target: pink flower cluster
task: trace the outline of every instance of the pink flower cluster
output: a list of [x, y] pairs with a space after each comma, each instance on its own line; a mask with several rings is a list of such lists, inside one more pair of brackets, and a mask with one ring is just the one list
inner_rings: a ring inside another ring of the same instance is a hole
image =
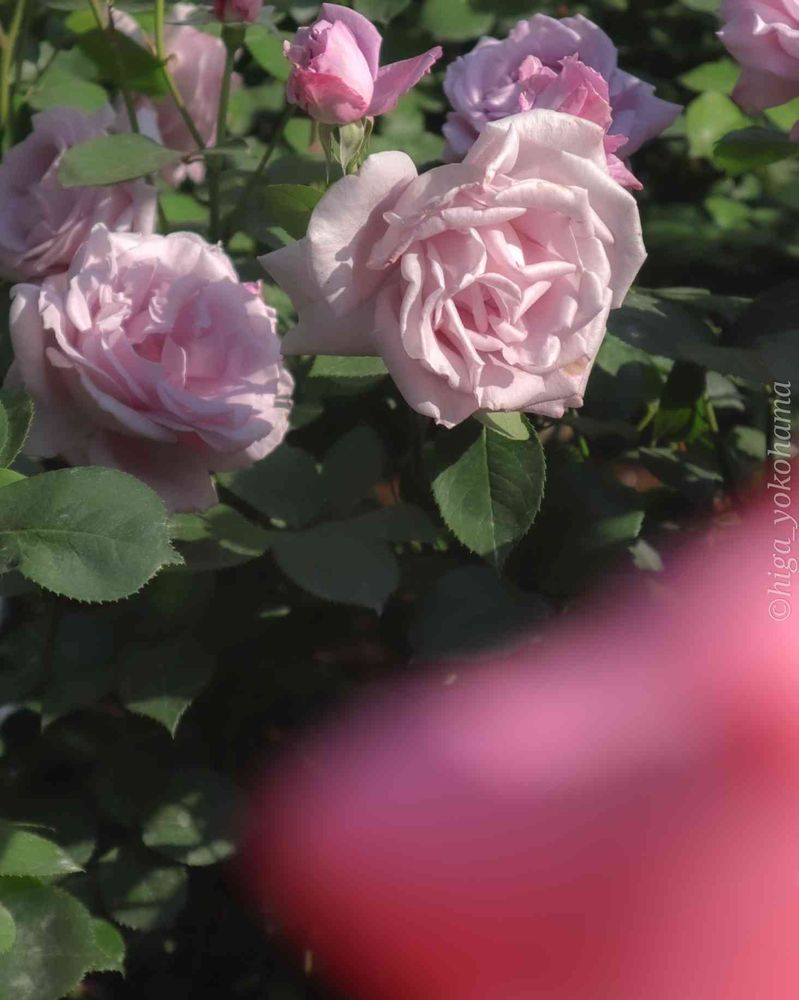
[[[522, 410], [556, 417], [581, 404], [610, 310], [621, 304], [645, 257], [636, 202], [623, 187], [641, 187], [617, 154], [626, 157], [670, 124], [679, 109], [655, 97], [650, 86], [618, 69], [616, 50], [605, 34], [583, 17], [558, 20], [538, 15], [519, 24], [504, 42], [488, 38], [449, 68], [444, 87], [455, 109], [444, 128], [453, 152], [465, 157], [421, 175], [402, 152], [380, 153], [330, 188], [314, 210], [305, 239], [263, 257], [264, 266], [292, 297], [300, 319], [284, 340], [285, 353], [380, 354], [411, 407], [449, 427], [480, 411]], [[35, 117], [31, 134], [0, 165], [0, 274], [23, 283], [13, 290], [12, 333], [16, 359], [8, 379], [27, 388], [38, 407], [30, 448], [37, 456], [120, 466], [150, 482], [175, 509], [201, 509], [215, 502], [209, 472], [240, 467], [265, 456], [286, 434], [293, 382], [282, 364], [274, 312], [263, 303], [258, 285], [242, 285], [224, 252], [191, 234], [154, 235], [156, 190], [143, 181], [106, 187], [63, 189], [56, 173], [65, 150], [86, 139], [126, 127], [108, 108], [95, 117], [60, 108]], [[392, 110], [441, 56], [441, 48], [381, 68], [381, 36], [369, 20], [349, 8], [323, 3], [318, 21], [299, 31], [285, 50], [291, 67], [286, 96], [326, 126], [340, 126]], [[195, 8], [180, 4], [166, 32], [170, 72], [205, 144], [215, 140], [226, 44], [186, 23]], [[142, 128], [171, 148], [196, 153], [196, 143], [171, 97], [136, 104]], [[260, 14], [257, 0], [217, 3], [222, 21], [251, 22]], [[202, 161], [165, 171], [166, 182], [202, 181]], [[149, 42], [131, 16], [118, 14], [115, 25], [142, 46]]]

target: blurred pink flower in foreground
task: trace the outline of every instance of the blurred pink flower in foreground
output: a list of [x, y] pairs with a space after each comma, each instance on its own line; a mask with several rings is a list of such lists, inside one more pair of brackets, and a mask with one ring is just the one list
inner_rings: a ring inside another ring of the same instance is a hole
[[446, 665], [455, 682], [443, 687], [438, 672], [307, 741], [299, 757], [283, 763], [257, 801], [244, 854], [247, 882], [274, 908], [294, 938], [355, 997], [381, 1000], [794, 1000], [799, 993], [799, 891], [799, 629], [796, 618], [779, 623], [768, 618], [776, 527], [770, 507], [750, 512], [743, 526], [725, 528], [681, 558], [655, 601], [636, 588], [614, 593], [612, 604], [573, 616], [543, 642], [485, 659], [474, 673]]
[[317, 21], [309, 27], [299, 28], [292, 43], [285, 42], [285, 53], [293, 67], [287, 86], [287, 100], [298, 105], [318, 122], [333, 125], [347, 124], [369, 116], [373, 117], [393, 110], [399, 98], [413, 88], [443, 53], [439, 45], [419, 56], [381, 67], [379, 63], [382, 38], [373, 24], [358, 12], [336, 4], [323, 3]]

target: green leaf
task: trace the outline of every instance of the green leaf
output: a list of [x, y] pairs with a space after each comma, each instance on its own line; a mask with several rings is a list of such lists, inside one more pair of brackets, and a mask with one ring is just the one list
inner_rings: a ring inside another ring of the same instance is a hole
[[118, 692], [121, 700], [130, 711], [150, 718], [160, 723], [174, 736], [181, 718], [192, 701], [206, 685], [212, 676], [214, 665], [213, 658], [197, 644], [179, 636], [160, 645], [127, 649], [119, 666]]
[[657, 438], [667, 437], [684, 438], [688, 437], [697, 420], [699, 404], [704, 394], [706, 385], [706, 374], [703, 368], [688, 362], [676, 362], [665, 384], [653, 425], [654, 433]]
[[0, 468], [0, 488], [26, 478], [24, 475], [12, 469], [6, 468]]
[[386, 456], [381, 439], [370, 427], [358, 427], [337, 440], [326, 456], [322, 466], [321, 479], [328, 510], [334, 513], [347, 513], [356, 503], [364, 498], [379, 480], [385, 466]]
[[658, 297], [656, 293], [636, 289], [629, 294], [622, 308], [612, 311], [608, 321], [609, 332], [634, 347], [638, 348], [647, 354], [683, 361], [687, 361], [720, 373], [759, 382], [768, 380], [768, 372], [755, 352], [739, 348], [720, 346], [707, 324], [678, 303]]
[[723, 479], [713, 460], [707, 454], [696, 449], [685, 452], [675, 452], [665, 448], [642, 448], [639, 452], [640, 459], [645, 468], [665, 485], [678, 491], [693, 503], [708, 503], [723, 484]]
[[48, 725], [57, 719], [78, 709], [95, 704], [112, 690], [114, 685], [114, 635], [110, 623], [84, 613], [67, 613], [60, 619], [53, 643], [53, 651], [47, 681], [43, 691], [41, 708], [43, 725]]
[[442, 536], [443, 530], [433, 523], [427, 513], [415, 505], [406, 503], [400, 503], [368, 512], [346, 521], [347, 528], [354, 531], [361, 537], [373, 537], [387, 542], [399, 544], [413, 542], [433, 544]]
[[16, 926], [13, 917], [6, 907], [0, 904], [0, 955], [3, 955], [10, 951], [14, 943], [16, 935]]
[[26, 876], [38, 878], [48, 878], [61, 877], [81, 870], [67, 853], [57, 844], [23, 828], [0, 820], [0, 876]]
[[723, 58], [718, 60], [705, 63], [682, 75], [679, 79], [684, 86], [696, 92], [705, 92], [712, 91], [729, 96], [732, 92], [739, 72], [739, 67], [730, 58]]
[[[309, 186], [293, 184], [262, 184], [257, 187], [250, 200], [257, 203], [257, 228], [265, 224], [268, 227], [280, 227], [297, 240], [305, 235], [313, 209], [325, 192]], [[259, 239], [261, 234], [249, 226], [247, 231]]]
[[100, 468], [77, 468], [48, 472], [4, 487], [0, 492], [0, 560], [17, 567], [25, 576], [49, 590], [77, 600], [108, 601], [126, 597], [140, 589], [162, 566], [179, 559], [169, 543], [166, 511], [160, 498], [146, 485], [122, 472]]
[[443, 41], [467, 41], [487, 33], [493, 24], [495, 17], [493, 13], [483, 13], [473, 10], [467, 0], [424, 0], [421, 15], [421, 25], [434, 37]]
[[112, 45], [107, 31], [95, 29], [80, 32], [77, 38], [77, 44], [96, 66], [101, 81], [112, 85], [118, 89], [124, 83], [133, 92], [157, 97], [167, 95], [168, 89], [161, 65], [154, 54], [117, 30]]
[[399, 570], [395, 557], [386, 544], [374, 538], [374, 532], [362, 531], [356, 522], [332, 522], [303, 532], [282, 532], [276, 538], [273, 550], [276, 561], [284, 573], [299, 586], [318, 597], [331, 602], [363, 606], [380, 612], [388, 598], [399, 584]]
[[689, 104], [684, 115], [684, 124], [689, 146], [689, 156], [700, 158], [711, 158], [716, 142], [733, 129], [741, 128], [747, 125], [749, 120], [731, 99], [720, 93], [709, 91], [701, 95]]
[[93, 918], [91, 922], [91, 928], [95, 946], [95, 954], [91, 961], [89, 971], [96, 972], [115, 972], [124, 973], [124, 964], [126, 951], [124, 939], [116, 927], [108, 921], [98, 918]]
[[33, 416], [33, 403], [25, 391], [18, 389], [1, 389], [0, 394], [0, 406], [3, 410], [0, 414], [0, 466], [9, 467], [22, 448], [28, 435]]
[[799, 146], [782, 133], [769, 129], [752, 127], [733, 132], [721, 138], [714, 148], [713, 158], [715, 163], [730, 174], [739, 174], [787, 159], [799, 157]]
[[288, 79], [291, 71], [291, 65], [283, 52], [283, 41], [291, 39], [291, 35], [284, 33], [276, 33], [261, 25], [256, 24], [248, 26], [245, 41], [245, 46], [260, 67], [277, 80], [284, 81]]
[[526, 440], [530, 438], [531, 430], [530, 426], [521, 413], [495, 413], [483, 412], [476, 415], [477, 419], [488, 428], [512, 440]]
[[184, 154], [179, 151], [166, 148], [148, 137], [137, 133], [121, 133], [95, 137], [70, 148], [62, 155], [58, 170], [58, 179], [63, 187], [98, 186], [110, 185], [135, 179], [159, 171], [164, 167], [180, 160]]
[[309, 374], [310, 378], [331, 378], [340, 379], [382, 377], [389, 373], [381, 357], [361, 356], [326, 356], [320, 355], [315, 358]]
[[354, 6], [357, 11], [371, 20], [386, 24], [405, 10], [410, 4], [410, 0], [355, 0]]
[[186, 903], [187, 873], [184, 867], [161, 860], [155, 855], [136, 847], [115, 848], [102, 858], [97, 867], [97, 883], [101, 898], [115, 921], [134, 930], [151, 931], [171, 925]]
[[236, 473], [219, 475], [218, 480], [225, 488], [265, 516], [283, 521], [290, 526], [300, 527], [317, 518], [322, 512], [324, 500], [321, 489], [320, 477], [314, 458], [300, 449], [284, 444], [265, 458], [249, 468]]
[[491, 562], [499, 570], [512, 548], [526, 532], [535, 519], [543, 495], [545, 479], [545, 458], [538, 438], [531, 427], [529, 440], [515, 440], [473, 421], [440, 434], [437, 439], [432, 483], [434, 495], [445, 523], [462, 544]]
[[188, 768], [174, 773], [165, 788], [161, 789], [153, 809], [144, 822], [142, 836], [144, 844], [151, 849], [189, 866], [205, 866], [217, 863], [230, 856], [235, 851], [234, 820], [237, 815], [238, 794], [227, 778], [215, 772], [199, 768]]
[[0, 879], [0, 902], [11, 915], [16, 925], [16, 935], [12, 947], [0, 957], [0, 997], [16, 1000], [60, 1000], [77, 986], [91, 966], [95, 947], [91, 919], [85, 908], [74, 898], [58, 888], [16, 879]]
[[32, 93], [29, 99], [30, 106], [38, 111], [46, 110], [58, 107], [74, 107], [89, 115], [96, 113], [108, 104], [108, 94], [104, 88], [95, 83], [75, 77], [67, 76], [63, 74], [55, 75], [48, 74], [40, 85]]

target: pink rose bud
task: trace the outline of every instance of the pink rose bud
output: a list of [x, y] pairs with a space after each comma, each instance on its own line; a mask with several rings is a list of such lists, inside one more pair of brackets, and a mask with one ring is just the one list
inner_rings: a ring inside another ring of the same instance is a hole
[[59, 456], [74, 465], [92, 464], [120, 468], [149, 483], [174, 510], [204, 510], [217, 502], [209, 472], [247, 467], [276, 448], [287, 431], [293, 381], [281, 362], [275, 312], [261, 299], [259, 285], [241, 284], [225, 252], [192, 233], [175, 233], [167, 236], [111, 233], [100, 224], [78, 251], [67, 273], [46, 279], [42, 286], [25, 284], [14, 287], [10, 326], [15, 359], [8, 376], [9, 384], [23, 385], [34, 399], [36, 412], [27, 450], [37, 457]]
[[321, 124], [344, 125], [368, 116], [373, 117], [392, 110], [401, 96], [408, 92], [442, 55], [442, 49], [437, 46], [422, 55], [380, 68], [379, 61], [382, 38], [372, 23], [354, 10], [335, 4], [324, 3], [321, 7], [320, 17], [313, 25], [298, 30], [292, 43], [286, 42], [283, 50], [293, 67], [287, 86], [287, 98]]
[[641, 187], [614, 154], [618, 151], [626, 158], [666, 129], [681, 112], [680, 106], [656, 98], [653, 87], [618, 68], [618, 50], [609, 37], [595, 24], [581, 15], [560, 19], [538, 14], [519, 22], [506, 39], [483, 38], [472, 51], [454, 61], [448, 68], [443, 88], [453, 108], [443, 129], [452, 156], [463, 156], [487, 124], [523, 110], [546, 108], [571, 113], [603, 125], [609, 137], [607, 148], [611, 173], [626, 186]]
[[742, 65], [742, 71], [732, 96], [746, 112], [753, 114], [786, 103], [799, 95], [799, 4], [794, 0], [722, 0], [721, 15], [725, 23], [719, 36], [730, 53]]
[[215, 18], [224, 23], [253, 23], [257, 21], [263, 6], [262, 0], [214, 0], [213, 9]]
[[360, 171], [333, 184], [314, 210], [304, 239], [262, 257], [262, 264], [298, 306], [298, 323], [282, 341], [285, 354], [380, 355], [410, 407], [446, 426], [454, 426], [478, 411], [527, 411], [560, 419], [567, 408], [581, 406], [590, 373], [604, 337], [610, 310], [620, 306], [645, 258], [637, 202], [609, 176], [604, 130], [598, 124], [555, 111], [534, 109], [488, 124], [463, 161], [438, 167], [420, 176], [406, 153], [388, 150], [369, 157]]
[[56, 172], [64, 152], [76, 145], [114, 130], [118, 123], [116, 114], [108, 107], [89, 117], [77, 109], [64, 107], [45, 111], [34, 116], [32, 133], [7, 153], [0, 167], [0, 277], [12, 280], [38, 280], [47, 275], [66, 270], [78, 246], [86, 239], [94, 224], [103, 223], [111, 230], [150, 233], [154, 231], [157, 197], [155, 189], [142, 181], [99, 187], [62, 188]]

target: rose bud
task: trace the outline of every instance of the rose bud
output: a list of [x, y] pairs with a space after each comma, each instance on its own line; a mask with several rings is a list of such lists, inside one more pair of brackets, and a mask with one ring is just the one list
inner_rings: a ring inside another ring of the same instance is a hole
[[312, 26], [298, 29], [293, 42], [284, 44], [284, 51], [293, 67], [287, 85], [287, 97], [320, 123], [331, 125], [343, 125], [390, 111], [396, 106], [398, 99], [410, 90], [442, 55], [442, 48], [437, 46], [422, 55], [381, 67], [379, 61], [382, 37], [372, 23], [356, 11], [336, 4], [325, 3], [321, 5], [320, 17]]
[[[775, 526], [772, 503], [700, 544], [661, 578], [656, 597], [617, 585], [598, 607], [569, 614], [553, 632], [476, 661], [426, 665], [414, 687], [394, 689], [304, 741], [278, 766], [256, 802], [241, 864], [247, 886], [265, 910], [353, 999], [391, 1000], [795, 1000], [799, 980], [797, 867], [799, 863], [799, 634], [795, 620], [777, 621], [772, 595], [775, 538], [790, 532], [790, 525]], [[787, 573], [778, 585], [791, 596]]]

